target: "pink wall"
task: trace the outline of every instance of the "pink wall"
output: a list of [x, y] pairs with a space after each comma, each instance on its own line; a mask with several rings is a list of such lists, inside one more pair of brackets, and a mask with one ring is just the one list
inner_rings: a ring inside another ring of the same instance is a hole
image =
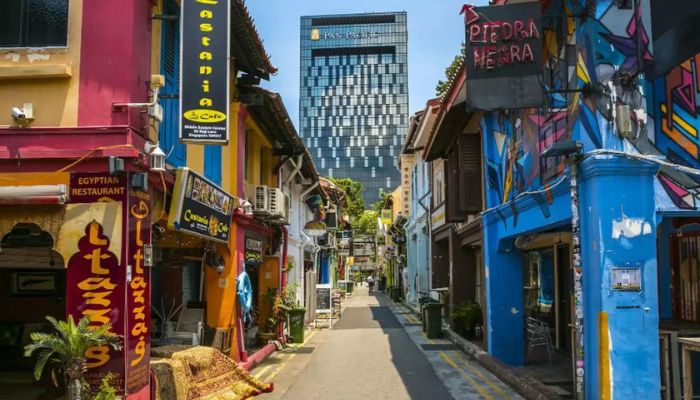
[[81, 55], [78, 121], [79, 126], [129, 125], [136, 129], [146, 131], [147, 121], [140, 113], [139, 109], [115, 112], [111, 109], [114, 102], [146, 102], [148, 95], [146, 83], [150, 79], [151, 21], [152, 3], [147, 0], [101, 0], [83, 2], [83, 20], [81, 38]]

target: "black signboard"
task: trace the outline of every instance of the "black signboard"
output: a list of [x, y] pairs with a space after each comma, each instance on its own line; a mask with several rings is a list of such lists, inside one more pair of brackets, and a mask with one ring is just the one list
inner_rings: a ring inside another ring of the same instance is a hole
[[180, 141], [185, 142], [210, 143], [228, 143], [229, 109], [229, 74], [230, 0], [181, 0], [181, 40], [180, 44], [181, 54], [180, 83]]
[[316, 309], [321, 311], [326, 310], [326, 311], [331, 310], [331, 287], [316, 287]]
[[234, 207], [234, 197], [227, 193], [205, 178], [195, 173], [188, 168], [178, 168], [172, 203], [170, 209], [168, 226], [172, 229], [195, 235], [207, 239], [227, 243], [229, 239], [231, 220]]
[[543, 104], [543, 90], [541, 82], [542, 66], [542, 39], [540, 2], [528, 2], [509, 5], [478, 7], [465, 5], [463, 9], [465, 16], [466, 38], [466, 102], [468, 111], [488, 111], [500, 109], [537, 107]]
[[245, 241], [245, 248], [244, 259], [247, 266], [256, 266], [262, 264], [263, 258], [263, 241], [246, 236]]

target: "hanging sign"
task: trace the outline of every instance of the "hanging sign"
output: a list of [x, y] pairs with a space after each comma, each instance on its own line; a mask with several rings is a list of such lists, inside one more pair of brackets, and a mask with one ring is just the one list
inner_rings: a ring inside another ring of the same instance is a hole
[[180, 43], [181, 55], [180, 82], [180, 126], [179, 137], [181, 142], [214, 143], [228, 143], [229, 109], [229, 97], [230, 20], [230, 0], [181, 0], [181, 39]]
[[229, 238], [231, 221], [235, 198], [210, 181], [187, 168], [177, 168], [176, 179], [168, 222], [170, 228], [207, 239], [224, 243], [228, 242]]
[[129, 194], [128, 212], [129, 238], [128, 256], [127, 265], [130, 265], [131, 277], [127, 285], [126, 308], [127, 331], [125, 337], [125, 347], [127, 354], [127, 394], [137, 393], [149, 384], [151, 332], [150, 294], [151, 270], [146, 264], [145, 250], [151, 243], [151, 218], [152, 202], [151, 193], [131, 190]]
[[247, 266], [256, 266], [262, 264], [263, 258], [263, 241], [249, 237], [245, 237], [245, 248], [244, 259]]
[[465, 55], [467, 92], [466, 101], [468, 111], [489, 111], [499, 109], [536, 107], [543, 104], [543, 91], [541, 82], [542, 60], [541, 18], [540, 1], [507, 5], [476, 7], [466, 4], [461, 11], [465, 14], [466, 42]]

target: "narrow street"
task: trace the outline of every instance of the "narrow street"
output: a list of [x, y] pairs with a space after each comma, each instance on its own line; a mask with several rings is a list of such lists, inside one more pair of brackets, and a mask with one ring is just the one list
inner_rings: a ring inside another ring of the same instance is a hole
[[278, 352], [254, 370], [253, 374], [264, 381], [274, 382], [275, 391], [259, 397], [264, 399], [390, 399], [519, 399], [520, 397], [490, 373], [468, 358], [448, 341], [428, 339], [422, 331], [420, 322], [410, 310], [394, 303], [383, 293], [369, 295], [366, 287], [359, 287], [345, 304], [342, 318], [330, 329], [307, 331], [307, 339], [303, 345]]

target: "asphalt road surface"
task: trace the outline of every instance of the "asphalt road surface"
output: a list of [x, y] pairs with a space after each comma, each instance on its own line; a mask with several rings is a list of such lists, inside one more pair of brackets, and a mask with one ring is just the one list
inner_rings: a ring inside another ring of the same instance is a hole
[[253, 374], [265, 381], [275, 382], [275, 391], [258, 397], [265, 400], [279, 399], [292, 400], [335, 399], [435, 399], [521, 399], [514, 391], [445, 340], [429, 340], [423, 334], [419, 320], [407, 309], [390, 301], [384, 294], [367, 294], [367, 287], [359, 287], [344, 305], [342, 318], [331, 328], [306, 332], [307, 339], [304, 344], [278, 352], [254, 370]]

